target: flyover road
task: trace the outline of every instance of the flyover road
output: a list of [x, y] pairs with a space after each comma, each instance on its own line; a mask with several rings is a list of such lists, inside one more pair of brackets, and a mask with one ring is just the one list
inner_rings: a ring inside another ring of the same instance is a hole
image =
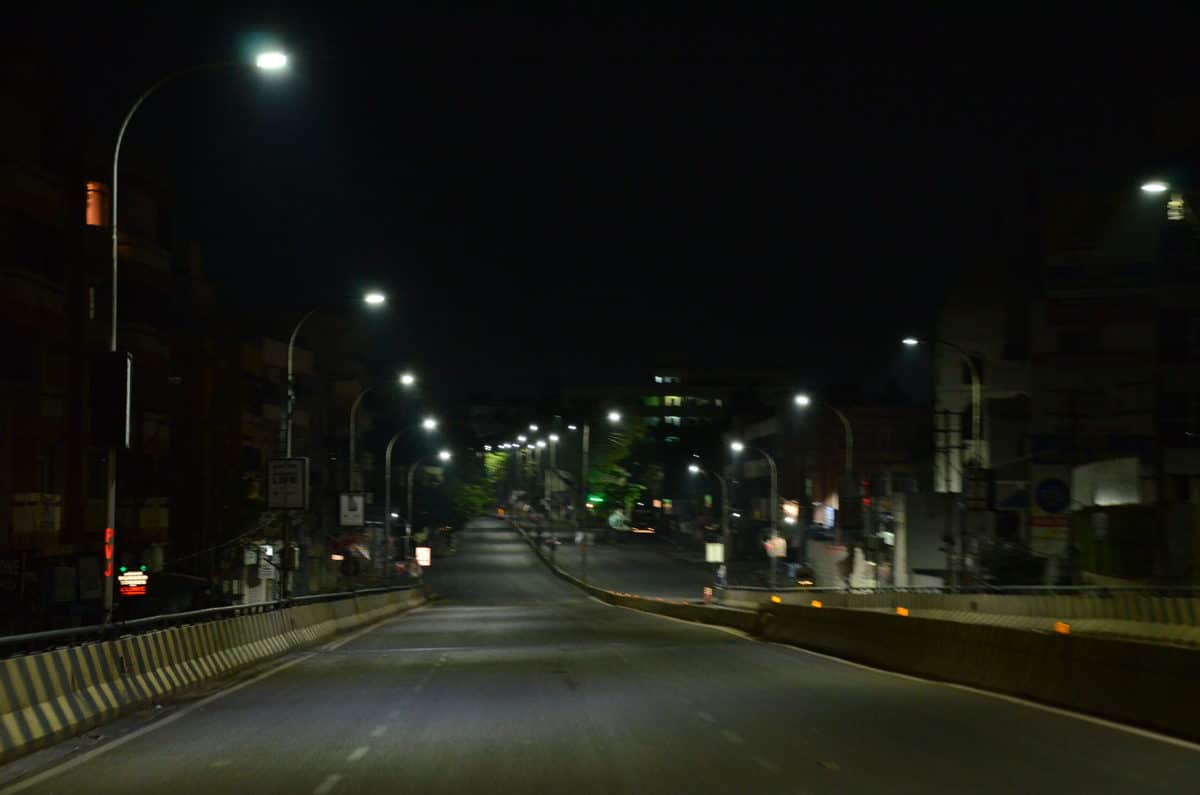
[[[588, 582], [599, 587], [646, 596], [654, 596], [698, 602], [702, 600], [704, 587], [713, 585], [713, 570], [673, 558], [662, 549], [663, 542], [647, 537], [630, 536], [619, 544], [588, 544]], [[554, 554], [557, 566], [577, 577], [582, 577], [582, 544], [575, 544], [575, 530], [559, 530], [551, 532], [562, 542]]]
[[1196, 747], [969, 690], [874, 671], [798, 650], [754, 641], [722, 631], [599, 604], [550, 574], [513, 531], [483, 520], [466, 529], [458, 557], [436, 560], [429, 577], [442, 598], [437, 603], [383, 623], [334, 649], [295, 654], [266, 675], [178, 709], [134, 732], [75, 755], [23, 781], [27, 792], [74, 793], [553, 793], [660, 793], [664, 795], [760, 793], [1188, 793], [1200, 791], [1200, 753]]

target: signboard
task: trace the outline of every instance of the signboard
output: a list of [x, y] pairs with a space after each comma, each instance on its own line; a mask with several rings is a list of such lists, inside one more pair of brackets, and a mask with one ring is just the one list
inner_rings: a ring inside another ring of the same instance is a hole
[[772, 558], [781, 558], [786, 557], [787, 551], [787, 546], [786, 541], [781, 535], [764, 541], [764, 547], [768, 556]]
[[715, 543], [709, 542], [705, 544], [705, 561], [708, 563], [720, 563], [724, 562], [724, 547], [723, 543]]
[[271, 580], [276, 578], [275, 569], [272, 560], [274, 549], [269, 545], [262, 546], [262, 553], [259, 557], [258, 563], [259, 569], [258, 575], [260, 580]]
[[147, 592], [148, 576], [144, 568], [129, 570], [122, 570], [118, 575], [118, 592], [121, 597], [128, 597], [145, 596]]
[[1068, 482], [1069, 472], [1067, 467], [1039, 466], [1033, 468], [1032, 477], [1030, 516], [1031, 550], [1035, 555], [1046, 557], [1064, 557], [1067, 552], [1071, 500]]
[[419, 566], [423, 567], [427, 567], [431, 566], [431, 547], [425, 546], [419, 546], [415, 548], [416, 560]]
[[365, 493], [345, 493], [340, 495], [340, 527], [360, 527], [364, 526], [365, 510]]
[[308, 489], [309, 479], [307, 458], [283, 458], [270, 460], [268, 466], [268, 491], [267, 495], [268, 509], [275, 510], [285, 510], [289, 509], [308, 510]]

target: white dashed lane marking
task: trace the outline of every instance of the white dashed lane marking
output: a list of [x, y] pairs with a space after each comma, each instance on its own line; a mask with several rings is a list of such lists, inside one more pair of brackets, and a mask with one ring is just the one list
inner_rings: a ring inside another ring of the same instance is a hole
[[352, 763], [361, 760], [370, 750], [369, 746], [360, 746], [349, 754], [346, 761]]
[[369, 733], [372, 738], [378, 738], [388, 731], [388, 727], [385, 723], [377, 726]]
[[736, 744], [744, 744], [744, 739], [738, 734], [728, 729], [722, 729], [722, 735], [730, 742]]
[[778, 766], [761, 756], [752, 756], [752, 760], [760, 766], [772, 773], [778, 773], [779, 769]]
[[326, 795], [334, 789], [340, 781], [342, 777], [339, 773], [333, 773], [326, 777], [314, 790], [314, 795]]
[[696, 712], [696, 714], [700, 719], [711, 724], [716, 723], [716, 718], [708, 712], [700, 711]]

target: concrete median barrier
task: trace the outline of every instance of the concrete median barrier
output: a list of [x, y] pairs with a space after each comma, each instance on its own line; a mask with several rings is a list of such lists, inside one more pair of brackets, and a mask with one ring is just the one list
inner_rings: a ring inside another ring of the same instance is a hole
[[82, 732], [118, 716], [154, 704], [186, 688], [295, 649], [301, 648], [424, 603], [425, 591], [416, 589], [371, 594], [176, 627], [117, 639], [0, 660], [0, 764], [35, 749]]
[[1194, 675], [1200, 658], [1194, 650], [1170, 646], [910, 617], [856, 610], [779, 605], [763, 610], [762, 633], [764, 639], [792, 644], [900, 672], [968, 685], [1060, 706], [1200, 741], [1200, 720], [1194, 706], [1200, 702], [1200, 680]]

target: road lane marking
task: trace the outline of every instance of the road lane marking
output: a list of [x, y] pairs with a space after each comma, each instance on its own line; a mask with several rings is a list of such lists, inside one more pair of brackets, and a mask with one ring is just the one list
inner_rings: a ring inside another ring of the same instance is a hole
[[314, 795], [326, 795], [335, 788], [342, 778], [341, 774], [334, 773], [327, 776], [313, 791]]
[[233, 763], [231, 759], [222, 759], [220, 760], [216, 760], [210, 763], [210, 767], [215, 768], [219, 768], [229, 766]]
[[370, 748], [369, 746], [360, 746], [355, 749], [347, 756], [346, 761], [352, 763], [360, 760], [369, 752]]
[[891, 676], [926, 685], [952, 688], [1081, 721], [1090, 723], [1147, 739], [1164, 743], [1200, 753], [1200, 744], [1183, 739], [1128, 725], [1086, 714], [1052, 706], [1006, 694], [989, 691], [962, 684], [925, 679], [917, 676], [870, 666], [796, 646], [770, 641], [759, 641], [767, 644], [802, 653], [868, 671]]
[[386, 733], [389, 727], [385, 724], [377, 725], [370, 733], [371, 738], [377, 738], [381, 737], [385, 733]]
[[722, 729], [722, 735], [730, 742], [736, 744], [742, 744], [746, 741], [738, 734], [728, 729]]
[[696, 714], [700, 719], [711, 724], [712, 723], [716, 723], [716, 718], [708, 712], [702, 711], [697, 711]]
[[89, 750], [58, 765], [49, 768], [0, 790], [0, 795], [12, 795], [22, 792], [86, 763], [97, 757], [122, 746], [149, 733], [169, 725], [199, 709], [301, 663], [312, 659], [322, 652], [332, 651], [389, 623], [406, 617], [417, 611], [418, 607], [367, 626], [342, 638], [333, 640], [317, 649], [281, 663], [248, 679], [221, 690], [190, 704], [179, 710], [129, 733]]
[[686, 624], [696, 628], [721, 631], [747, 641], [771, 645], [822, 658], [845, 665], [929, 685], [953, 688], [973, 693], [1109, 728], [1118, 731], [1193, 751], [1200, 752], [1200, 743], [1198, 743], [1097, 717], [1028, 700], [1015, 696], [993, 692], [961, 684], [931, 680], [895, 671], [870, 666], [800, 647], [772, 641], [763, 641], [734, 628], [702, 623], [608, 603], [589, 595], [588, 598], [602, 605], [626, 610], [655, 618]]
[[388, 713], [388, 719], [393, 721], [398, 720], [402, 717], [402, 710], [393, 710]]
[[756, 755], [752, 757], [753, 761], [768, 771], [774, 773], [778, 773], [780, 768], [762, 756]]

